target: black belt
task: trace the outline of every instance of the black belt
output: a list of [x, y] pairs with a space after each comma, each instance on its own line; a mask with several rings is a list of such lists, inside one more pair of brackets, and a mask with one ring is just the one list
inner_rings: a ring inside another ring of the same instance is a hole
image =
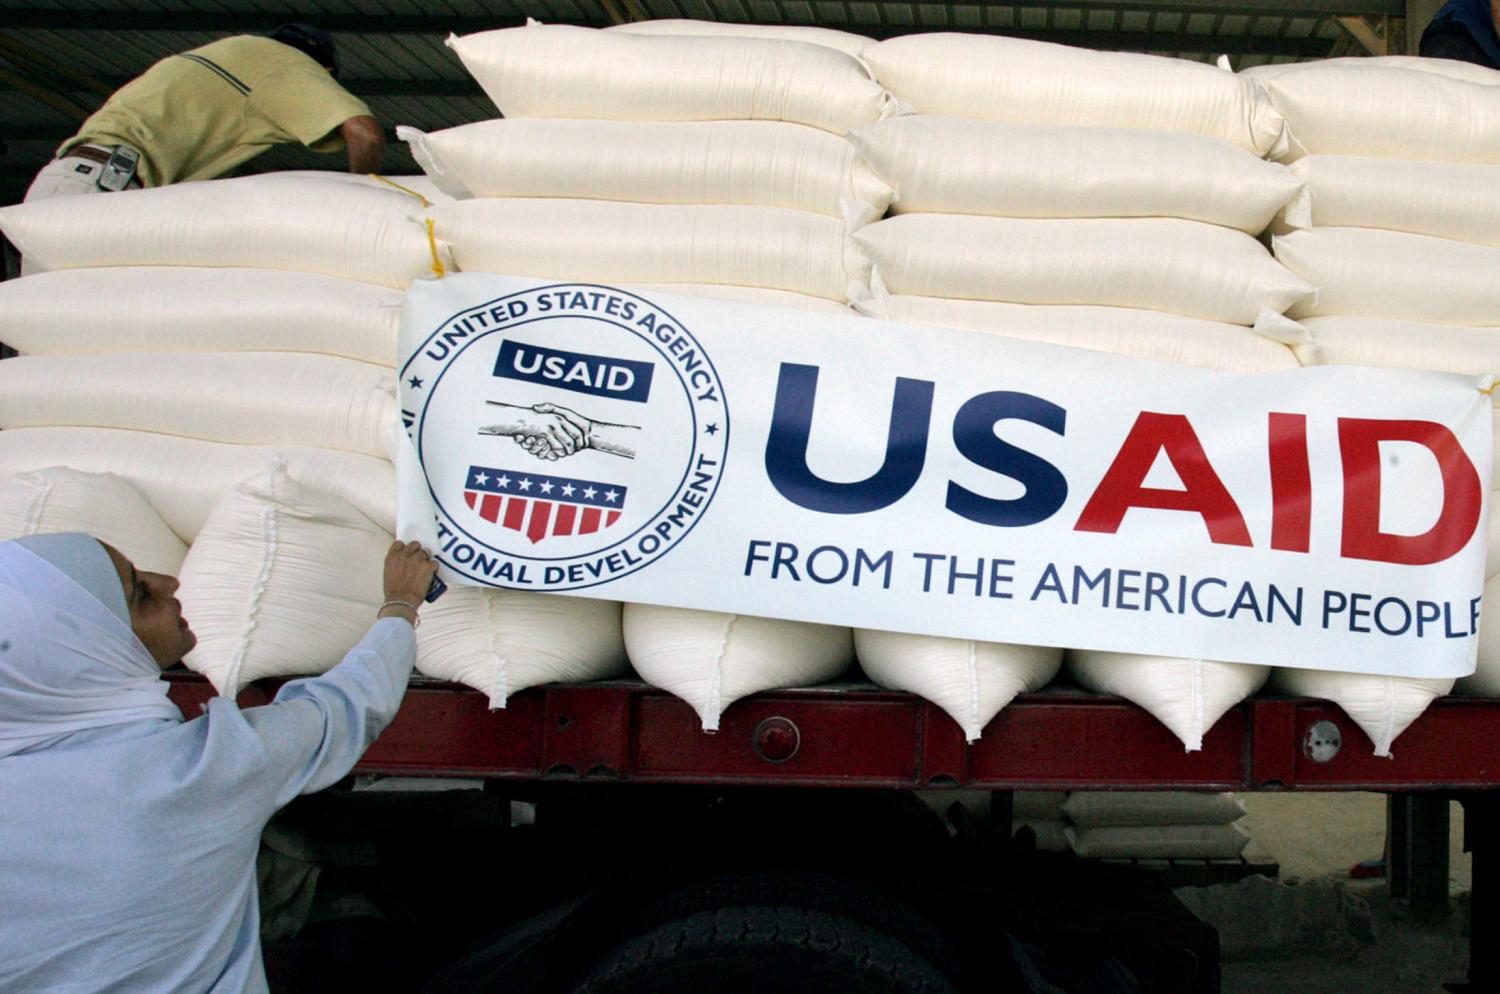
[[78, 157], [94, 161], [103, 164], [108, 162], [110, 157], [109, 153], [97, 148], [84, 145], [79, 145], [71, 148], [62, 154], [59, 158]]
[[[98, 163], [102, 165], [108, 163], [110, 156], [110, 152], [96, 146], [82, 144], [71, 147], [58, 158], [78, 157]], [[126, 188], [139, 188], [144, 187], [138, 174], [133, 176]]]

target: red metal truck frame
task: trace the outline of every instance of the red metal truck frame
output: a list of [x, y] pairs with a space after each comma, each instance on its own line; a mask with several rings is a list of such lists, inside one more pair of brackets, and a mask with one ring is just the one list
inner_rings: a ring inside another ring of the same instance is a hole
[[[1340, 709], [1326, 701], [1258, 697], [1232, 708], [1205, 737], [1202, 751], [1186, 753], [1178, 739], [1144, 710], [1119, 698], [1061, 691], [1024, 695], [1005, 708], [975, 743], [966, 744], [958, 725], [937, 707], [909, 694], [862, 688], [819, 688], [761, 693], [730, 706], [717, 733], [705, 733], [691, 707], [667, 693], [632, 682], [545, 686], [514, 694], [504, 710], [490, 710], [485, 695], [453, 684], [415, 681], [397, 717], [359, 764], [358, 772], [519, 780], [593, 779], [639, 782], [914, 788], [959, 786], [989, 789], [1134, 789], [1419, 791], [1494, 788], [1500, 775], [1500, 699], [1440, 698], [1396, 741], [1393, 758], [1375, 758], [1370, 741]], [[191, 716], [214, 692], [200, 676], [169, 673], [173, 699]], [[245, 690], [244, 704], [268, 701], [274, 682]], [[1340, 743], [1330, 758], [1328, 725]]]

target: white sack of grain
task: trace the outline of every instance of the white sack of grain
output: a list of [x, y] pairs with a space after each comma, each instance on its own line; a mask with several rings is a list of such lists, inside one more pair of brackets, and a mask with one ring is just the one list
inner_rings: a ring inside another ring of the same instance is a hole
[[499, 198], [460, 201], [434, 207], [431, 215], [452, 245], [462, 270], [582, 281], [723, 284], [785, 290], [841, 301], [869, 276], [864, 256], [849, 242], [845, 222], [828, 216], [783, 208], [734, 205], [660, 205], [581, 200]]
[[584, 682], [623, 676], [628, 672], [621, 626], [621, 604], [613, 601], [467, 586], [450, 588], [440, 599], [422, 608], [418, 639], [417, 669], [427, 676], [462, 683], [487, 694], [491, 708], [504, 708], [508, 695], [532, 686], [555, 682]]
[[1317, 296], [1294, 304], [1289, 314], [1296, 319], [1335, 314], [1454, 325], [1491, 326], [1500, 324], [1500, 248], [1413, 234], [1362, 228], [1320, 228], [1293, 232], [1273, 238], [1275, 256], [1284, 266], [1318, 288]]
[[[1484, 66], [1452, 59], [1402, 55], [1390, 55], [1365, 58], [1347, 57], [1347, 61], [1354, 63], [1367, 63], [1374, 66], [1422, 71], [1459, 80], [1487, 85], [1500, 85], [1500, 71]], [[1293, 63], [1308, 66], [1311, 63]]]
[[1500, 85], [1500, 71], [1470, 63], [1449, 59], [1405, 55], [1401, 56], [1352, 56], [1303, 62], [1295, 62], [1263, 65], [1242, 70], [1241, 75], [1262, 81], [1291, 72], [1331, 67], [1350, 68], [1364, 68], [1379, 67], [1420, 71], [1463, 81], [1491, 85]]
[[1015, 123], [1117, 127], [1202, 134], [1229, 141], [1265, 158], [1285, 150], [1284, 124], [1257, 84], [1211, 65], [1143, 54], [1093, 51], [1054, 44], [992, 35], [923, 32], [896, 37], [867, 48], [863, 54], [880, 84], [919, 113]]
[[224, 492], [240, 481], [262, 472], [270, 461], [283, 458], [292, 480], [344, 499], [386, 531], [395, 530], [394, 468], [386, 459], [328, 449], [290, 446], [271, 447], [214, 443], [146, 432], [99, 428], [47, 427], [0, 430], [0, 476], [62, 465], [88, 473], [115, 473], [140, 492], [177, 536], [191, 544]]
[[625, 605], [623, 613], [624, 640], [630, 663], [645, 682], [675, 695], [691, 705], [707, 731], [717, 730], [722, 711], [739, 698], [764, 690], [811, 686], [827, 682], [846, 672], [853, 660], [853, 639], [849, 628], [766, 618], [632, 603]]
[[[1459, 679], [1454, 689], [1455, 693], [1467, 696], [1500, 697], [1500, 578], [1492, 574], [1484, 587], [1479, 628], [1477, 663], [1475, 673]], [[1492, 508], [1491, 520], [1492, 530], [1491, 550], [1495, 548], [1494, 533], [1495, 514]], [[1491, 559], [1490, 568], [1494, 568], [1495, 560]], [[1459, 625], [1463, 624], [1465, 619], [1459, 618]]]
[[0, 364], [0, 429], [52, 426], [121, 428], [238, 444], [314, 446], [383, 457], [388, 430], [396, 421], [394, 376], [389, 368], [332, 356], [276, 352], [200, 353], [19, 356]]
[[0, 541], [41, 533], [85, 532], [115, 547], [142, 570], [176, 576], [187, 552], [187, 545], [171, 530], [141, 494], [125, 480], [110, 473], [84, 473], [61, 465], [0, 477]]
[[0, 229], [15, 245], [31, 270], [49, 270], [112, 266], [177, 266], [244, 267], [317, 273], [403, 289], [414, 280], [434, 273], [434, 260], [420, 205], [406, 194], [333, 180], [262, 175], [125, 191], [105, 197], [64, 197], [0, 208]]
[[1500, 164], [1440, 163], [1369, 157], [1365, 156], [1308, 156], [1292, 164], [1289, 171], [1305, 183], [1305, 189], [1285, 209], [1283, 223], [1291, 228], [1346, 227], [1386, 229], [1495, 246], [1500, 245]]
[[1391, 757], [1392, 742], [1437, 698], [1444, 696], [1453, 690], [1456, 680], [1382, 676], [1306, 669], [1276, 668], [1269, 685], [1278, 693], [1328, 700], [1337, 705], [1364, 731], [1373, 744], [1374, 756]]
[[850, 315], [849, 304], [840, 301], [801, 293], [763, 288], [726, 285], [678, 283], [640, 283], [626, 287], [649, 297], [654, 293], [671, 293], [751, 304], [762, 307], [778, 307], [845, 315]]
[[1075, 853], [1086, 858], [1189, 859], [1230, 859], [1239, 856], [1249, 841], [1249, 835], [1237, 825], [1180, 825], [1081, 829], [1069, 826], [1065, 832]]
[[1280, 312], [1311, 295], [1314, 288], [1276, 262], [1258, 241], [1242, 232], [1201, 222], [1170, 218], [1020, 219], [942, 214], [903, 214], [856, 230], [853, 240], [864, 249], [885, 287], [894, 294], [1038, 304], [1073, 304], [1144, 308], [1235, 324], [1251, 325], [1264, 308]]
[[[321, 275], [276, 270], [175, 267], [112, 267], [61, 270], [0, 282], [0, 340], [26, 355], [73, 353], [287, 351], [331, 354], [392, 367], [395, 361], [402, 293], [387, 287]], [[80, 315], [79, 301], [108, 301], [107, 312]]]
[[1036, 850], [1043, 852], [1067, 852], [1071, 850], [1071, 844], [1067, 838], [1065, 823], [1059, 820], [1027, 820], [1016, 820], [1012, 824], [1012, 834], [1028, 829], [1035, 839]]
[[1294, 346], [1293, 350], [1302, 365], [1356, 365], [1401, 368], [1479, 376], [1500, 370], [1500, 327], [1465, 327], [1417, 322], [1331, 315], [1306, 318], [1298, 323], [1308, 331], [1307, 340]]
[[621, 33], [569, 25], [545, 25], [533, 22], [525, 26], [450, 37], [447, 42], [505, 118], [599, 118], [659, 121], [758, 120], [801, 123], [838, 134], [894, 112], [894, 103], [859, 60], [838, 50], [805, 42], [751, 37], [675, 37]]
[[968, 742], [976, 741], [990, 720], [1017, 695], [1041, 689], [1059, 672], [1063, 650], [1057, 648], [999, 643], [858, 629], [854, 633], [855, 652], [861, 669], [876, 684], [884, 688], [911, 692], [939, 706], [960, 725]]
[[405, 190], [419, 195], [430, 203], [442, 203], [453, 199], [450, 195], [439, 189], [429, 176], [423, 175], [405, 175], [380, 178], [367, 176], [363, 177], [377, 188], [393, 183]]
[[1296, 368], [1297, 359], [1284, 340], [1306, 336], [1292, 321], [1267, 314], [1260, 323], [1263, 329], [1276, 333], [1275, 338], [1236, 325], [1135, 308], [1064, 305], [1037, 305], [950, 299], [890, 294], [869, 297], [855, 302], [855, 309], [867, 316], [907, 324], [934, 325], [1228, 372], [1255, 373]]
[[1074, 825], [1081, 828], [1126, 827], [1229, 824], [1244, 816], [1245, 808], [1232, 794], [1176, 791], [1073, 791], [1061, 806], [1063, 812]]
[[1500, 131], [1494, 124], [1500, 117], [1500, 88], [1411, 69], [1369, 65], [1361, 64], [1311, 64], [1305, 69], [1262, 77], [1259, 81], [1286, 122], [1295, 146], [1306, 154], [1364, 156], [1452, 162], [1500, 163]]
[[835, 49], [857, 58], [876, 41], [864, 35], [815, 26], [760, 24], [684, 19], [655, 19], [629, 22], [613, 26], [605, 30], [633, 34], [674, 36], [709, 37], [741, 37], [786, 40], [821, 45]]
[[858, 128], [848, 136], [876, 173], [899, 192], [892, 209], [899, 213], [942, 213], [1043, 218], [1174, 217], [1210, 222], [1258, 235], [1301, 188], [1300, 181], [1279, 164], [1267, 162], [1226, 141], [1199, 135], [1114, 128], [998, 123], [911, 114]]
[[181, 570], [178, 598], [199, 643], [183, 660], [188, 667], [207, 676], [222, 695], [233, 696], [247, 683], [263, 677], [320, 674], [338, 663], [374, 623], [381, 602], [384, 560], [393, 538], [342, 498], [296, 483], [280, 462], [272, 462], [264, 471], [231, 487], [220, 499], [194, 541]]
[[322, 178], [351, 183], [380, 190], [400, 192], [412, 197], [419, 201], [427, 201], [422, 206], [452, 200], [452, 196], [440, 190], [430, 177], [424, 174], [382, 176], [384, 175], [313, 170], [280, 171], [276, 174], [283, 177], [294, 176]]
[[847, 214], [872, 219], [884, 213], [892, 195], [889, 186], [874, 175], [846, 140], [821, 130], [796, 124], [762, 121], [657, 122], [515, 118], [478, 122], [427, 134], [404, 126], [396, 131], [431, 178], [455, 197], [575, 198], [661, 204], [739, 204], [791, 208], [843, 218]]
[[1017, 790], [1012, 793], [1012, 821], [1037, 821], [1058, 820], [1062, 819], [1062, 805], [1068, 800], [1069, 792], [1065, 791], [1030, 790]]
[[1267, 666], [1196, 659], [1073, 649], [1065, 654], [1065, 669], [1080, 685], [1095, 692], [1120, 696], [1138, 704], [1180, 738], [1189, 752], [1201, 750], [1203, 736], [1225, 712], [1260, 689], [1270, 672]]

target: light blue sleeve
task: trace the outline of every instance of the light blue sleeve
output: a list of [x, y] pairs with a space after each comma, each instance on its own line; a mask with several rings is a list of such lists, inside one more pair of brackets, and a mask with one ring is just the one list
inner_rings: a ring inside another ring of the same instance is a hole
[[398, 618], [379, 619], [339, 664], [321, 676], [286, 683], [271, 704], [242, 710], [243, 717], [263, 746], [270, 768], [265, 775], [279, 780], [273, 803], [279, 808], [298, 795], [326, 788], [349, 773], [367, 748], [394, 717], [402, 700], [415, 659], [416, 645], [412, 626]]

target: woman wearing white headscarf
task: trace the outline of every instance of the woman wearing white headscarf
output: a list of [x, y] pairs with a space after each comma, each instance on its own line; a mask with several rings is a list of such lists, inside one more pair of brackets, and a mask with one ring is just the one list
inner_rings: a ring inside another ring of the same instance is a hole
[[8, 994], [262, 992], [267, 989], [260, 953], [255, 861], [261, 830], [274, 812], [297, 795], [326, 787], [346, 775], [398, 709], [415, 658], [414, 622], [434, 568], [429, 555], [415, 543], [393, 545], [385, 566], [386, 604], [368, 633], [340, 664], [322, 676], [286, 683], [271, 705], [240, 710], [232, 699], [214, 698], [203, 716], [186, 722], [168, 697], [159, 671], [178, 662], [196, 641], [176, 602], [174, 578], [136, 571], [119, 553], [84, 534], [36, 536], [0, 544], [0, 990]]

